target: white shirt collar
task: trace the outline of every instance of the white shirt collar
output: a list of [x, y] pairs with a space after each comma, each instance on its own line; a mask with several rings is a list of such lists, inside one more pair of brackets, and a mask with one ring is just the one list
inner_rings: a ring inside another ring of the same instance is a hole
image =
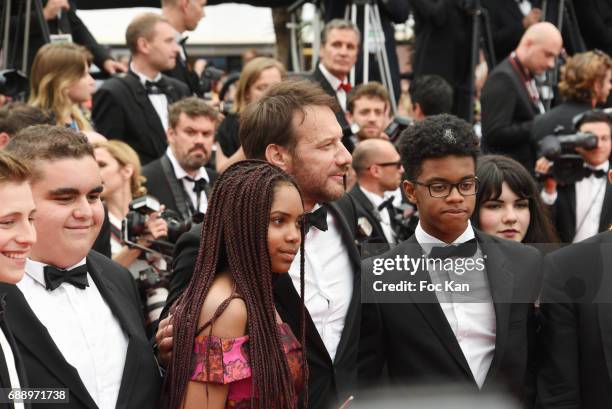
[[335, 91], [337, 91], [339, 86], [344, 82], [347, 81], [347, 77], [341, 80], [332, 74], [326, 69], [322, 63], [318, 63], [320, 64], [318, 66], [321, 71], [323, 75], [329, 83], [334, 90]]
[[363, 186], [359, 185], [359, 187], [366, 197], [373, 203], [375, 207], [378, 207], [386, 198], [383, 196], [379, 196], [378, 194], [371, 192], [363, 187]]
[[608, 172], [609, 168], [609, 161], [607, 160], [601, 164], [596, 166], [592, 166], [588, 164], [586, 166], [594, 170], [603, 170], [604, 172]]
[[[174, 155], [170, 147], [168, 147], [166, 153], [166, 154], [170, 161], [174, 170], [177, 180], [181, 180], [187, 177], [191, 177], [182, 167]], [[204, 167], [200, 167], [197, 174], [193, 179], [198, 180], [202, 178], [209, 182], [210, 180], [208, 175]]]
[[159, 81], [162, 77], [162, 76], [161, 72], [156, 75], [155, 78], [152, 79], [141, 73], [136, 70], [133, 63], [130, 63], [130, 70], [135, 74], [136, 74], [143, 86], [145, 85], [146, 81], [150, 81], [154, 82]]
[[[46, 287], [44, 276], [44, 268], [47, 264], [32, 260], [28, 258], [26, 260], [25, 273], [31, 277], [35, 281], [42, 285], [44, 287]], [[71, 266], [65, 269], [69, 270], [82, 265], [86, 264], [86, 258], [84, 258], [74, 265]]]
[[[423, 250], [426, 255], [428, 255], [433, 247], [439, 247], [440, 245], [447, 246], [447, 244], [441, 240], [427, 233], [422, 227], [420, 221], [419, 222], [415, 230], [415, 237], [417, 241]], [[465, 230], [452, 244], [461, 244], [476, 237], [472, 226], [470, 221], [468, 219], [468, 224]]]

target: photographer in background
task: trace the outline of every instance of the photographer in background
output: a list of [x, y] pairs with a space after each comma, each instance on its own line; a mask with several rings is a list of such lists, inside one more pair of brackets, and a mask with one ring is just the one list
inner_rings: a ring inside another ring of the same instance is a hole
[[[584, 114], [577, 124], [576, 130], [583, 133], [590, 132], [597, 136], [598, 142], [597, 147], [592, 150], [585, 150], [581, 148], [576, 148], [576, 152], [580, 154], [585, 161], [584, 174], [582, 179], [574, 183], [557, 187], [557, 183], [551, 178], [547, 179], [544, 189], [541, 194], [544, 203], [553, 207], [553, 218], [557, 231], [562, 242], [576, 242], [581, 241], [607, 229], [612, 221], [612, 185], [607, 184], [606, 178], [610, 165], [609, 161], [612, 147], [611, 138], [611, 132], [612, 124], [610, 116], [600, 111], [592, 111]], [[539, 168], [540, 172], [547, 173], [549, 169]]]
[[453, 101], [453, 90], [449, 83], [441, 77], [437, 75], [425, 75], [415, 79], [410, 83], [409, 92], [412, 105], [412, 117], [416, 122], [424, 119], [428, 116], [447, 113], [451, 113]]
[[572, 118], [579, 114], [595, 108], [598, 104], [605, 103], [610, 92], [612, 75], [612, 60], [606, 53], [597, 50], [577, 54], [567, 59], [566, 63], [561, 67], [561, 75], [558, 87], [561, 96], [564, 102], [547, 113], [535, 118], [533, 125], [532, 134], [535, 141], [540, 141], [543, 137], [556, 133], [557, 127], [563, 127], [559, 134], [570, 134], [573, 129]]
[[[130, 210], [129, 206], [133, 199], [145, 194], [146, 190], [141, 184], [143, 179], [140, 173], [140, 163], [134, 150], [124, 143], [120, 141], [113, 140], [94, 144], [94, 152], [100, 171], [104, 188], [102, 196], [108, 210], [108, 215], [111, 225], [111, 251], [113, 260], [130, 270], [134, 278], [138, 278], [138, 273], [148, 267], [151, 261], [155, 263], [161, 258], [143, 259], [143, 250], [126, 245], [122, 237], [122, 222]], [[148, 233], [140, 237], [137, 243], [142, 246], [149, 247], [151, 240], [166, 236], [168, 232], [167, 222], [156, 213], [152, 213], [148, 218], [146, 225]]]

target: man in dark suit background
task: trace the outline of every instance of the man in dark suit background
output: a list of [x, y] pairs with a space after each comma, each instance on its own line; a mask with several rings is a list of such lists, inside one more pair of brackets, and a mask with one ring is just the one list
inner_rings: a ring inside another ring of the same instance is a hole
[[136, 17], [126, 29], [126, 43], [132, 54], [132, 60], [128, 74], [120, 78], [116, 77], [106, 81], [94, 95], [92, 117], [98, 131], [109, 139], [119, 139], [129, 144], [138, 154], [143, 165], [162, 156], [167, 148], [166, 133], [168, 126], [168, 105], [190, 94], [188, 87], [181, 82], [163, 75], [161, 71], [171, 69], [175, 66], [179, 49], [172, 26], [162, 17], [153, 13], [146, 13]]
[[343, 131], [343, 142], [351, 153], [355, 145], [350, 139], [351, 131], [344, 114], [347, 109], [347, 100], [352, 87], [349, 77], [350, 72], [356, 62], [360, 44], [360, 32], [356, 25], [349, 21], [339, 19], [335, 19], [328, 22], [323, 29], [321, 37], [320, 60], [313, 74], [311, 79], [319, 84], [327, 94], [336, 98], [341, 109], [336, 114], [337, 119]]
[[395, 210], [393, 206], [393, 198], [385, 195], [396, 190], [400, 185], [404, 171], [400, 160], [400, 156], [395, 147], [391, 142], [381, 139], [369, 139], [358, 143], [353, 154], [353, 161], [352, 165], [356, 172], [357, 182], [349, 194], [353, 197], [358, 204], [357, 211], [359, 225], [359, 217], [365, 217], [373, 228], [372, 232], [364, 237], [367, 243], [374, 242], [392, 244], [398, 243], [395, 228]]
[[[36, 176], [32, 183], [32, 191], [37, 210], [36, 234], [38, 239], [26, 264], [26, 274], [17, 286], [0, 285], [0, 291], [6, 292], [7, 311], [12, 318], [12, 328], [27, 373], [29, 388], [67, 388], [68, 402], [61, 405], [67, 408], [143, 408], [157, 406], [161, 381], [159, 369], [146, 335], [139, 296], [133, 279], [128, 271], [90, 249], [100, 229], [104, 214], [100, 196], [102, 185], [98, 166], [93, 155], [93, 149], [82, 134], [63, 127], [37, 126], [27, 128], [11, 140], [6, 149], [33, 167]], [[53, 401], [36, 404], [42, 408], [57, 407]]]
[[[309, 370], [308, 401], [311, 408], [337, 408], [352, 394], [356, 379], [357, 353], [361, 312], [360, 293], [359, 254], [354, 243], [356, 219], [352, 203], [344, 194], [343, 179], [351, 162], [351, 157], [341, 141], [342, 133], [334, 114], [339, 108], [334, 99], [313, 82], [287, 80], [270, 88], [258, 103], [249, 105], [241, 115], [240, 141], [247, 158], [263, 159], [282, 168], [294, 177], [301, 190], [310, 227], [305, 238], [306, 244], [305, 264], [307, 321], [306, 326], [306, 345]], [[276, 308], [283, 321], [289, 324], [294, 331], [299, 331], [299, 262], [292, 264], [288, 274], [276, 277], [273, 284]], [[177, 244], [172, 286], [166, 309], [176, 300], [189, 281], [200, 245], [197, 226], [181, 237]], [[160, 353], [167, 353], [171, 346], [172, 327], [167, 320], [160, 322], [157, 338]]]
[[610, 168], [610, 156], [612, 148], [611, 135], [612, 119], [604, 112], [592, 111], [584, 114], [578, 123], [576, 130], [580, 132], [589, 132], [595, 134], [598, 140], [597, 146], [594, 150], [575, 149], [585, 161], [584, 176], [581, 180], [571, 184], [558, 187], [554, 180], [550, 180], [545, 184], [545, 188], [542, 192], [542, 198], [545, 204], [552, 206], [554, 223], [562, 242], [578, 242], [606, 230], [612, 222], [612, 186], [606, 183], [605, 176]]
[[196, 97], [190, 97], [171, 104], [169, 112], [169, 127], [167, 133], [169, 147], [163, 156], [143, 167], [142, 173], [146, 178], [145, 184], [148, 193], [154, 196], [168, 209], [172, 209], [182, 216], [183, 220], [193, 220], [200, 221], [207, 208], [209, 196], [217, 173], [213, 170], [205, 167], [211, 156], [218, 113], [202, 100]]
[[490, 73], [483, 88], [481, 97], [482, 115], [483, 149], [487, 152], [505, 154], [520, 162], [530, 173], [534, 173], [535, 153], [531, 138], [532, 123], [535, 116], [544, 112], [544, 107], [536, 87], [534, 77], [555, 66], [555, 59], [562, 49], [562, 38], [556, 27], [549, 23], [544, 22], [532, 25], [524, 34], [516, 50]]
[[[481, 390], [500, 385], [520, 399], [527, 401], [533, 398], [533, 377], [529, 377], [528, 365], [535, 335], [533, 325], [534, 309], [533, 304], [540, 286], [540, 256], [537, 250], [491, 236], [474, 229], [469, 220], [474, 208], [478, 184], [475, 174], [478, 140], [469, 124], [449, 114], [429, 117], [404, 131], [400, 151], [407, 178], [403, 185], [407, 198], [418, 207], [420, 220], [414, 235], [386, 253], [364, 260], [362, 267], [363, 310], [359, 365], [361, 382], [371, 386], [372, 380], [381, 380], [385, 363], [390, 382], [403, 384], [415, 382], [438, 384], [442, 382], [461, 383]], [[408, 282], [416, 286], [411, 291], [381, 291], [380, 283], [399, 284]], [[469, 287], [453, 291], [446, 288], [455, 283], [465, 283]], [[420, 265], [411, 265], [410, 261], [422, 261]], [[444, 261], [444, 267], [436, 263], [435, 259]], [[398, 257], [404, 262], [395, 263]]]
[[[204, 16], [204, 10], [207, 0], [162, 0], [162, 14], [181, 37], [185, 31], [192, 31], [196, 29], [200, 21]], [[187, 37], [185, 36], [177, 39], [181, 48], [177, 56], [175, 68], [164, 71], [164, 74], [176, 79], [182, 82], [188, 86], [191, 94], [203, 97], [198, 76], [188, 64], [188, 58], [185, 44]]]

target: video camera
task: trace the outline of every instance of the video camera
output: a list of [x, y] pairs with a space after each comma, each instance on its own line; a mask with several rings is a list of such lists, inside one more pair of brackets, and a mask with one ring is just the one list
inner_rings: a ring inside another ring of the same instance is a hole
[[576, 152], [576, 148], [581, 148], [587, 150], [592, 150], [597, 148], [598, 142], [597, 136], [591, 133], [579, 133], [564, 135], [549, 135], [543, 138], [539, 143], [540, 156], [543, 156], [554, 163], [551, 169], [547, 175], [542, 175], [543, 178], [551, 176], [559, 183], [563, 185], [574, 183], [582, 179], [584, 172], [584, 161], [581, 155]]
[[149, 195], [147, 195], [134, 199], [129, 206], [130, 210], [123, 221], [122, 226], [122, 234], [124, 242], [129, 246], [136, 247], [144, 251], [155, 252], [168, 256], [172, 255], [174, 249], [174, 245], [180, 236], [191, 228], [191, 220], [183, 220], [178, 213], [172, 210], [166, 209], [160, 215], [167, 223], [168, 234], [166, 240], [152, 240], [149, 247], [141, 246], [135, 242], [147, 232], [146, 223], [148, 215], [161, 210], [161, 205], [158, 200]]

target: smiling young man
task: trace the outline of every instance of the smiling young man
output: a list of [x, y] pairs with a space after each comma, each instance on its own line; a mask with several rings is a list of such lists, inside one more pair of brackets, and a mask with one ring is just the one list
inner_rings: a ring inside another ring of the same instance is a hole
[[[0, 285], [1, 290], [6, 292], [13, 323], [12, 329], [28, 375], [29, 386], [35, 388], [65, 388], [69, 402], [63, 407], [72, 408], [156, 407], [160, 383], [160, 373], [146, 337], [139, 297], [130, 273], [107, 258], [90, 250], [100, 230], [104, 215], [100, 195], [103, 189], [99, 169], [94, 157], [93, 149], [82, 134], [66, 128], [50, 126], [34, 126], [23, 130], [12, 139], [5, 149], [26, 162], [32, 169], [32, 191], [37, 210], [36, 232], [38, 239], [25, 266], [25, 277], [15, 286]], [[54, 407], [53, 402], [37, 404], [41, 408]]]
[[[418, 209], [420, 220], [413, 236], [381, 256], [365, 260], [362, 266], [362, 282], [367, 286], [379, 260], [387, 261], [437, 259], [452, 265], [441, 269], [440, 264], [422, 264], [410, 272], [397, 263], [379, 276], [386, 282], [413, 282], [417, 290], [403, 294], [378, 293], [374, 299], [364, 293], [364, 302], [379, 302], [363, 305], [362, 332], [360, 351], [360, 378], [368, 382], [379, 379], [385, 363], [391, 381], [397, 383], [435, 383], [442, 382], [465, 383], [481, 389], [500, 384], [523, 401], [531, 399], [533, 377], [526, 376], [534, 333], [530, 326], [533, 315], [533, 304], [540, 280], [540, 256], [536, 250], [488, 235], [474, 229], [469, 220], [475, 206], [475, 197], [478, 187], [475, 165], [479, 151], [478, 141], [469, 124], [451, 115], [435, 115], [427, 118], [404, 132], [400, 152], [407, 177], [403, 184], [406, 196]], [[468, 283], [468, 291], [457, 293], [439, 290], [437, 285], [455, 282]], [[420, 290], [424, 287], [435, 287], [435, 291]]]

